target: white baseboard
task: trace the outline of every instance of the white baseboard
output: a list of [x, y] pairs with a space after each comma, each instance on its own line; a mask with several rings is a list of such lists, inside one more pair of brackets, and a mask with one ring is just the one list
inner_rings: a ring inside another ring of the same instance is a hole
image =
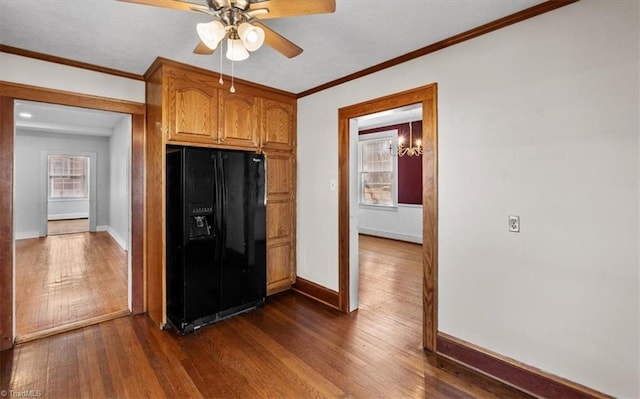
[[96, 232], [106, 232], [120, 245], [123, 250], [127, 251], [127, 245], [125, 241], [114, 229], [107, 225], [99, 225], [97, 226], [96, 227]]
[[380, 237], [393, 239], [401, 241], [405, 241], [420, 244], [422, 244], [422, 237], [418, 236], [401, 233], [387, 231], [370, 229], [359, 227], [359, 233], [367, 235], [376, 236]]
[[48, 215], [48, 220], [57, 220], [76, 219], [87, 218], [90, 216], [86, 213], [69, 213], [67, 214], [54, 214]]
[[39, 231], [29, 231], [27, 232], [16, 232], [15, 235], [15, 240], [28, 239], [33, 238], [37, 238], [41, 235]]
[[109, 226], [107, 226], [107, 231], [111, 236], [120, 246], [123, 250], [127, 251], [127, 244], [123, 238], [113, 229]]

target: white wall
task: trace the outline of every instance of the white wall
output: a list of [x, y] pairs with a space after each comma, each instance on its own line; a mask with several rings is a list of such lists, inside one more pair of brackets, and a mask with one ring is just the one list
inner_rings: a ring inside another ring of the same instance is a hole
[[131, 117], [124, 117], [114, 129], [113, 133], [109, 140], [110, 169], [109, 174], [110, 195], [109, 206], [109, 232], [114, 239], [118, 242], [123, 249], [127, 250], [129, 241], [129, 219], [130, 153]]
[[398, 204], [398, 207], [382, 208], [360, 206], [358, 210], [358, 227], [360, 233], [416, 243], [422, 244], [422, 206], [418, 205]]
[[0, 80], [22, 84], [106, 97], [133, 101], [141, 103], [145, 103], [145, 86], [143, 81], [126, 78], [53, 63], [7, 53], [0, 53]]
[[93, 152], [97, 153], [97, 170], [90, 175], [95, 178], [97, 184], [96, 213], [96, 225], [101, 226], [107, 225], [108, 217], [109, 181], [108, 177], [109, 157], [109, 147], [107, 137], [64, 135], [17, 129], [15, 141], [15, 152], [14, 211], [15, 219], [14, 223], [16, 238], [38, 237], [40, 222], [40, 197], [47, 194], [43, 191], [41, 178], [42, 174], [40, 168], [47, 166], [41, 164], [41, 151], [47, 151], [64, 153], [66, 151]]
[[79, 218], [89, 218], [89, 198], [72, 198], [70, 199], [49, 199], [47, 208], [48, 212], [48, 220], [72, 219]]
[[[337, 178], [338, 108], [436, 82], [438, 86], [439, 220], [439, 330], [536, 367], [621, 398], [639, 398], [640, 311], [639, 286], [639, 45], [639, 2], [583, 0], [546, 14], [299, 100], [298, 112], [298, 275], [332, 289], [338, 289], [338, 192], [328, 190], [328, 180]], [[521, 234], [507, 232], [507, 217], [513, 214], [521, 216]]]

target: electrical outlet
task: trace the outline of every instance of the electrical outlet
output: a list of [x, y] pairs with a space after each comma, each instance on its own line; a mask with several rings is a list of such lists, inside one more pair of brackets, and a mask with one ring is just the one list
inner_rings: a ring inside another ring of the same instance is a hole
[[511, 215], [509, 217], [509, 231], [512, 232], [520, 232], [520, 220], [519, 216], [515, 216]]

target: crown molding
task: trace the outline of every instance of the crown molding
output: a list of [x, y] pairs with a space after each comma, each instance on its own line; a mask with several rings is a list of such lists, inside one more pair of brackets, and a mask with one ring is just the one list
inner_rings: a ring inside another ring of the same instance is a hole
[[140, 75], [105, 67], [95, 65], [78, 61], [37, 52], [0, 44], [0, 52], [12, 54], [26, 57], [68, 66], [80, 68], [93, 71], [131, 79], [143, 81], [144, 77]]
[[297, 98], [301, 98], [345, 83], [380, 71], [446, 48], [494, 31], [554, 10], [579, 1], [580, 0], [548, 0], [548, 1], [469, 30], [403, 55], [373, 66], [304, 91], [297, 94]]

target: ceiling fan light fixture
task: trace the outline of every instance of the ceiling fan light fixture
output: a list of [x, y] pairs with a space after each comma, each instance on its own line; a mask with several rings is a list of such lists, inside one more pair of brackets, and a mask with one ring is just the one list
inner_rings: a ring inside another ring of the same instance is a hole
[[227, 51], [226, 56], [229, 60], [236, 61], [241, 61], [245, 60], [249, 58], [249, 54], [243, 43], [241, 39], [233, 39], [229, 38], [227, 42]]
[[238, 35], [242, 42], [245, 48], [249, 51], [255, 51], [261, 47], [264, 42], [265, 38], [265, 33], [263, 29], [259, 27], [253, 25], [247, 22], [243, 22], [237, 27]]
[[198, 23], [196, 27], [197, 32], [199, 37], [204, 44], [211, 49], [215, 50], [220, 42], [226, 35], [226, 30], [224, 26], [220, 21], [215, 20], [207, 23]]

